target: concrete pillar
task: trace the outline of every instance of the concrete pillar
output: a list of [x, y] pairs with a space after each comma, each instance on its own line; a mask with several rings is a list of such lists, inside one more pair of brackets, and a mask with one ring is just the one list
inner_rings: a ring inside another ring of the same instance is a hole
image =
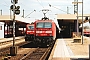
[[74, 20], [74, 22], [75, 30], [73, 31], [77, 32], [77, 20]]

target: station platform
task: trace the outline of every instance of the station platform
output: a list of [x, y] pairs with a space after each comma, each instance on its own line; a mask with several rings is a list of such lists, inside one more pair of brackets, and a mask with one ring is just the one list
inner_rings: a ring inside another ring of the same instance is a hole
[[[74, 46], [76, 44], [80, 45], [79, 44], [83, 47], [84, 46], [80, 44], [82, 43], [73, 43], [71, 38], [71, 41], [69, 38], [68, 40], [66, 39], [57, 39], [52, 51], [48, 60], [76, 60], [80, 59], [83, 60], [87, 59], [88, 60], [89, 59], [89, 55], [87, 54], [84, 54], [82, 51], [83, 51], [87, 53], [89, 53], [87, 51], [83, 50], [82, 49], [81, 47], [82, 52], [81, 50], [81, 52], [79, 55], [78, 51], [75, 52], [74, 49], [75, 51]], [[78, 49], [75, 50], [80, 50], [80, 47], [78, 45]], [[66, 43], [66, 41], [68, 42], [69, 41], [71, 43]], [[85, 47], [83, 48], [84, 49], [85, 49]], [[70, 45], [70, 46], [69, 47], [69, 45]]]
[[[9, 42], [12, 41], [13, 41], [13, 37], [9, 38], [0, 38], [0, 49], [5, 49], [3, 48], [9, 47], [13, 45], [13, 42]], [[19, 41], [15, 42], [15, 44], [17, 44], [25, 42], [24, 37], [25, 36], [17, 36], [19, 37], [14, 37], [16, 38], [14, 39]], [[17, 39], [21, 39], [23, 40], [19, 40]], [[7, 43], [8, 42], [10, 43]]]
[[[0, 38], [0, 43], [11, 41], [13, 40], [13, 37], [9, 38]], [[25, 37], [23, 36], [17, 36], [19, 37], [15, 37], [15, 39], [20, 39]]]

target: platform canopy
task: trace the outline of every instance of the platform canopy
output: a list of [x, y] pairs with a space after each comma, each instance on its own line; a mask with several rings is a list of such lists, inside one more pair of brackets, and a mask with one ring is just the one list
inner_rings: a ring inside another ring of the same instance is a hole
[[26, 23], [30, 23], [35, 22], [35, 19], [28, 18], [24, 18], [19, 16], [16, 16], [16, 20], [22, 22]]
[[[32, 20], [18, 16], [16, 14], [15, 19], [15, 21], [19, 22], [28, 23], [34, 22], [34, 20]], [[13, 16], [11, 15], [12, 16], [8, 15], [0, 15], [0, 22], [11, 21], [13, 21]]]
[[[61, 20], [65, 21], [74, 22], [74, 20], [77, 20], [77, 14], [57, 14], [57, 20]], [[78, 14], [78, 20], [80, 24], [82, 21], [82, 14]], [[90, 14], [84, 14], [83, 16], [83, 20], [85, 20], [85, 16], [86, 17], [90, 18]]]

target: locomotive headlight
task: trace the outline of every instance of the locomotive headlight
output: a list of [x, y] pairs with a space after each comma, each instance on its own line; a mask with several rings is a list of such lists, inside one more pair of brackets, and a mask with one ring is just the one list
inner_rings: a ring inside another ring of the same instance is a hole
[[49, 35], [52, 36], [52, 34]]
[[38, 36], [38, 34], [35, 35]]

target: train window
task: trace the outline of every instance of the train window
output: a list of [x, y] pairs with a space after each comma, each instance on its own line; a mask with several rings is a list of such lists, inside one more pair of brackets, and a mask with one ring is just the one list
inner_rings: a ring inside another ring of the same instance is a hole
[[49, 22], [41, 22], [37, 23], [36, 27], [39, 28], [51, 28], [52, 26], [53, 25]]
[[45, 22], [45, 23], [44, 27], [47, 28], [51, 28], [52, 26], [53, 25], [49, 22]]
[[34, 29], [34, 26], [28, 26], [28, 29]]
[[44, 23], [43, 22], [39, 22], [38, 24], [37, 22], [36, 28], [44, 28]]

